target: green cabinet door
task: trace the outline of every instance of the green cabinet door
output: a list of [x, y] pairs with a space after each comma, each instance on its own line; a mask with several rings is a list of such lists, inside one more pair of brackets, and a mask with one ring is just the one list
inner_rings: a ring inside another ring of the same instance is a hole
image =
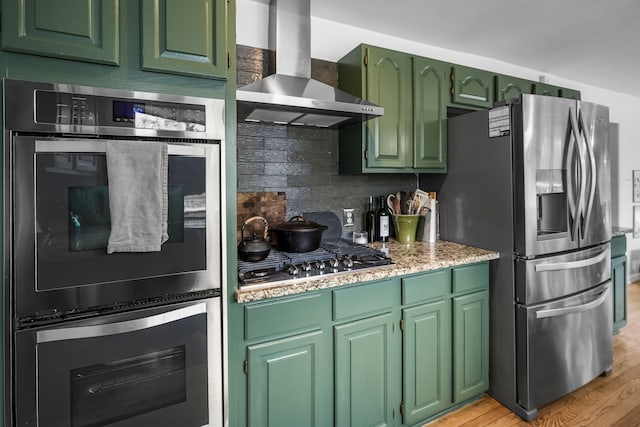
[[578, 90], [571, 89], [567, 88], [560, 88], [559, 91], [559, 95], [560, 97], [578, 100], [582, 99], [581, 98], [581, 92]]
[[[451, 328], [451, 299], [446, 299], [403, 310], [403, 424], [411, 425], [428, 418], [449, 407], [452, 403]], [[429, 285], [428, 281], [425, 286]]]
[[410, 167], [413, 163], [413, 151], [409, 149], [412, 143], [413, 137], [412, 94], [412, 61], [410, 55], [385, 49], [369, 47], [367, 51], [366, 82], [366, 99], [385, 108], [384, 116], [364, 122], [367, 129], [366, 168], [399, 168]]
[[446, 172], [447, 162], [447, 113], [448, 95], [450, 84], [448, 76], [449, 64], [426, 58], [415, 57], [413, 61], [414, 133], [413, 143], [414, 151], [413, 156], [414, 160], [413, 167], [419, 169], [432, 169], [439, 172]]
[[399, 345], [393, 337], [393, 321], [391, 313], [373, 317], [340, 325], [334, 327], [335, 377], [335, 427], [386, 426], [396, 425], [394, 408], [400, 403], [395, 398], [399, 393], [395, 382], [399, 373], [398, 359]]
[[309, 426], [322, 427], [332, 424], [331, 392], [332, 380], [329, 359], [326, 354], [325, 342], [322, 330], [249, 346], [247, 352], [248, 392], [248, 425], [255, 427]]
[[142, 27], [142, 69], [148, 70], [212, 78], [226, 78], [227, 66], [226, 33], [226, 0], [201, 0], [189, 3], [187, 8], [183, 0], [142, 0], [141, 5]]
[[522, 94], [530, 94], [533, 90], [533, 82], [528, 80], [504, 75], [497, 75], [495, 79], [496, 101], [499, 101], [518, 97]]
[[611, 270], [613, 299], [613, 333], [617, 334], [623, 326], [625, 326], [627, 322], [627, 303], [626, 264], [626, 256], [619, 256], [611, 259]]
[[459, 403], [479, 395], [488, 390], [489, 382], [488, 372], [489, 366], [488, 354], [489, 332], [488, 291], [481, 291], [453, 298], [453, 397], [454, 403]]
[[560, 94], [560, 88], [546, 83], [535, 82], [533, 86], [533, 92], [534, 94], [550, 96], [558, 97]]
[[494, 103], [494, 74], [487, 71], [459, 65], [453, 65], [451, 71], [451, 79], [452, 83], [451, 94], [451, 99], [454, 104], [466, 105], [474, 107], [487, 108], [492, 107]]
[[4, 0], [2, 4], [2, 49], [52, 57], [99, 63], [119, 65], [119, 0], [57, 0], [53, 1], [37, 0]]

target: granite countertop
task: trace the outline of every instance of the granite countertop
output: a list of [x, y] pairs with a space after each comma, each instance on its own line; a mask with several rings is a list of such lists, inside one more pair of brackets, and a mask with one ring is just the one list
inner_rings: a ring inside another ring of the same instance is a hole
[[633, 232], [633, 229], [629, 227], [625, 227], [613, 226], [612, 229], [612, 237], [616, 237], [621, 235], [628, 234]]
[[[367, 271], [355, 271], [349, 274], [342, 274], [325, 277], [315, 277], [306, 281], [298, 281], [293, 283], [253, 285], [237, 289], [236, 294], [236, 302], [243, 303], [281, 296], [297, 294], [310, 291], [369, 281], [439, 269], [459, 265], [491, 260], [499, 258], [500, 253], [447, 241], [438, 241], [433, 244], [426, 242], [416, 242], [405, 244], [392, 240], [385, 245], [394, 264]], [[370, 245], [378, 250], [383, 247], [381, 243], [377, 242]]]

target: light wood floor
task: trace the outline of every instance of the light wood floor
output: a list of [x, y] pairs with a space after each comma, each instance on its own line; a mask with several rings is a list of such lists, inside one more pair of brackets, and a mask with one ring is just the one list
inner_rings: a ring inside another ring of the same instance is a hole
[[628, 323], [613, 340], [614, 346], [614, 359], [612, 376], [599, 377], [583, 387], [564, 397], [539, 409], [538, 418], [531, 422], [527, 423], [490, 397], [486, 396], [479, 400], [433, 422], [428, 424], [429, 427], [454, 426], [478, 427], [487, 426], [534, 426], [555, 427], [566, 426], [621, 427], [640, 426], [640, 282], [635, 282], [628, 285]]

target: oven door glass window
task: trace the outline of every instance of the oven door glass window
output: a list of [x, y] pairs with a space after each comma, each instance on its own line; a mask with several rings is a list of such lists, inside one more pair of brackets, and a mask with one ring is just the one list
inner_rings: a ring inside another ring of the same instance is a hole
[[145, 317], [131, 313], [107, 316], [105, 320], [79, 322], [60, 328], [19, 331], [17, 335], [18, 366], [17, 373], [19, 377], [17, 416], [19, 425], [30, 425], [36, 413], [40, 427], [68, 426], [85, 427], [108, 425], [118, 426], [165, 425], [192, 427], [207, 425], [209, 420], [207, 330], [207, 315], [204, 302], [173, 309], [144, 310], [152, 315]]
[[205, 157], [170, 155], [168, 171], [168, 229], [169, 239], [159, 252], [107, 254], [106, 249], [110, 231], [109, 190], [107, 179], [106, 158], [104, 154], [77, 153], [37, 153], [35, 163], [35, 197], [37, 290], [49, 290], [90, 284], [114, 282], [204, 270], [206, 266], [205, 186], [206, 180]]

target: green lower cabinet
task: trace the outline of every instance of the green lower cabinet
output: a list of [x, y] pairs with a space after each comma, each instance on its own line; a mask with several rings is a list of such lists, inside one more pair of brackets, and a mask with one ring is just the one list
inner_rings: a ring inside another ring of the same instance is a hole
[[451, 299], [446, 299], [402, 310], [403, 325], [403, 422], [407, 425], [412, 425], [428, 418], [450, 407], [452, 403], [451, 360]]
[[340, 325], [334, 326], [335, 388], [335, 427], [393, 426], [397, 424], [396, 408], [399, 403], [395, 398], [399, 393], [396, 386], [398, 367], [399, 348], [394, 339], [393, 315], [388, 313]]
[[613, 333], [617, 334], [621, 328], [625, 326], [627, 322], [627, 303], [626, 264], [626, 256], [619, 256], [611, 259], [611, 270], [613, 299]]
[[488, 291], [481, 291], [453, 298], [453, 397], [454, 403], [459, 403], [479, 395], [489, 389], [489, 353], [488, 349], [489, 339], [489, 300]]
[[333, 377], [327, 359], [328, 350], [324, 348], [324, 331], [315, 331], [309, 333], [249, 346], [247, 352], [248, 398], [248, 425], [252, 427], [262, 426], [267, 427], [299, 426], [304, 427], [324, 427], [332, 424], [331, 391]]
[[[246, 377], [239, 389], [246, 387], [246, 401], [233, 402], [248, 418], [229, 424], [254, 427], [323, 426], [344, 427], [400, 427], [417, 426], [444, 414], [462, 403], [481, 396], [488, 388], [489, 305], [488, 300], [489, 262], [482, 262], [421, 273], [243, 304], [244, 329], [243, 354], [236, 360], [236, 369], [244, 359]], [[230, 375], [231, 384], [238, 380]]]

